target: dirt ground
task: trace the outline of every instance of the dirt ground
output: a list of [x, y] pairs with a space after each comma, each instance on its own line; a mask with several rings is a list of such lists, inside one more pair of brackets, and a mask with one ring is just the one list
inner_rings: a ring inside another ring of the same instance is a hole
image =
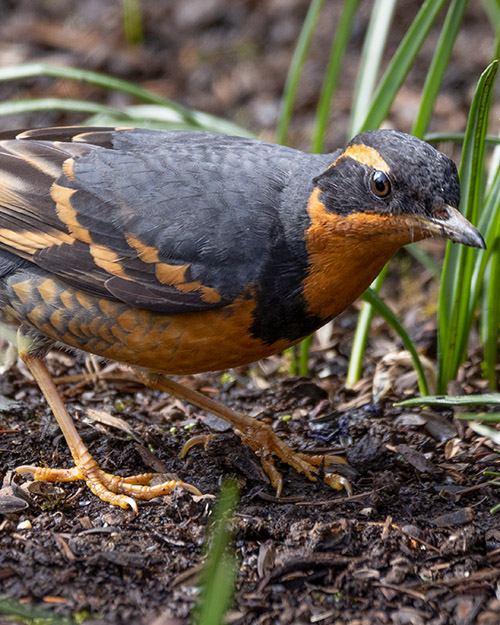
[[[491, 443], [454, 418], [452, 410], [395, 409], [393, 402], [417, 394], [416, 380], [409, 366], [388, 364], [383, 356], [401, 353], [401, 344], [379, 320], [375, 320], [362, 379], [352, 392], [343, 388], [357, 308], [353, 305], [314, 346], [311, 379], [287, 377], [282, 356], [224, 374], [204, 374], [185, 381], [230, 405], [266, 421], [295, 449], [346, 455], [353, 495], [334, 491], [320, 482], [313, 483], [282, 465], [285, 485], [282, 498], [276, 498], [254, 454], [221, 422], [161, 393], [145, 390], [124, 369], [72, 354], [52, 351], [48, 364], [84, 439], [105, 470], [130, 474], [148, 470], [176, 474], [202, 491], [201, 499], [182, 491], [140, 506], [138, 515], [104, 504], [79, 484], [58, 486], [13, 477], [12, 469], [21, 464], [71, 466], [70, 454], [50, 412], [22, 365], [11, 366], [0, 382], [0, 595], [90, 624], [179, 625], [189, 623], [197, 591], [205, 531], [222, 476], [234, 475], [240, 489], [240, 504], [234, 516], [235, 550], [240, 563], [236, 594], [227, 622], [235, 625], [319, 623], [342, 625], [492, 625], [500, 623], [500, 520], [488, 512], [500, 496], [481, 474], [500, 465]], [[144, 40], [138, 47], [124, 44], [120, 2], [57, 0], [34, 3], [29, 0], [0, 0], [0, 66], [38, 60], [107, 72], [128, 79], [189, 106], [231, 119], [272, 141], [287, 69], [308, 4], [307, 0], [172, 0], [167, 3], [144, 1]], [[433, 123], [433, 130], [462, 131], [476, 81], [492, 55], [495, 38], [479, 3], [471, 3]], [[430, 359], [436, 353], [435, 282], [403, 252], [394, 261], [383, 294]], [[327, 1], [302, 81], [290, 134], [290, 144], [307, 150], [324, 69], [341, 2]], [[1, 99], [58, 96], [102, 101], [118, 106], [129, 103], [125, 96], [105, 94], [93, 87], [49, 79], [0, 84]], [[327, 150], [343, 142], [358, 54], [372, 2], [363, 2], [328, 133]], [[388, 122], [409, 131], [423, 77], [439, 33], [434, 30], [397, 100]], [[0, 118], [0, 129], [77, 123], [83, 116], [50, 112]], [[480, 358], [474, 346], [452, 392], [475, 392], [485, 388], [480, 379]], [[420, 3], [407, 0], [399, 3], [390, 45], [396, 46]], [[196, 446], [182, 459], [179, 452], [189, 437], [217, 432], [206, 447]], [[439, 258], [443, 245], [434, 241], [426, 248]]]

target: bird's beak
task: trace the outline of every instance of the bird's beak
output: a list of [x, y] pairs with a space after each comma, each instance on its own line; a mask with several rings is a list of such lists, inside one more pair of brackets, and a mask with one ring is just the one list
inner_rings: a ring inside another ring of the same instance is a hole
[[478, 230], [456, 209], [449, 205], [443, 205], [434, 216], [416, 216], [414, 217], [422, 228], [435, 235], [450, 239], [452, 241], [478, 248], [486, 249], [486, 245], [482, 236]]

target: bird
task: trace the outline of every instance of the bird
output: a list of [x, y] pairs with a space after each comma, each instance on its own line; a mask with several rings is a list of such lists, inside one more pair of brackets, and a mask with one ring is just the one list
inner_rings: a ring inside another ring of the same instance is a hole
[[460, 185], [455, 163], [424, 141], [395, 130], [370, 130], [357, 135], [346, 146], [328, 154], [313, 154], [255, 139], [200, 131], [94, 127], [56, 127], [0, 132], [0, 309], [18, 322], [17, 350], [46, 399], [72, 452], [74, 467], [67, 469], [22, 465], [16, 470], [41, 480], [64, 481], [84, 480], [93, 493], [104, 501], [137, 512], [137, 501], [167, 494], [177, 485], [198, 493], [196, 487], [176, 479], [151, 486], [152, 473], [123, 477], [104, 472], [83, 442], [47, 368], [44, 357], [53, 345], [61, 345], [129, 365], [145, 385], [159, 389], [224, 418], [259, 456], [264, 470], [279, 494], [284, 482], [276, 457], [314, 481], [321, 477], [335, 489], [346, 485], [345, 479], [325, 467], [332, 457], [308, 455], [291, 449], [267, 424], [236, 411], [168, 377], [227, 369], [259, 360], [293, 346], [339, 314], [367, 288], [390, 258], [403, 246], [434, 235], [477, 248], [486, 247], [478, 230], [459, 213]]

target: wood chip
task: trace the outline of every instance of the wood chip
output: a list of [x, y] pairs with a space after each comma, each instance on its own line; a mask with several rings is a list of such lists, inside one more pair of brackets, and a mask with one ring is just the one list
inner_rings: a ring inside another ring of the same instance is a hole
[[120, 418], [114, 416], [105, 410], [101, 410], [90, 408], [86, 408], [86, 416], [90, 418], [92, 421], [118, 429], [124, 432], [138, 442], [141, 442], [131, 426], [127, 422]]

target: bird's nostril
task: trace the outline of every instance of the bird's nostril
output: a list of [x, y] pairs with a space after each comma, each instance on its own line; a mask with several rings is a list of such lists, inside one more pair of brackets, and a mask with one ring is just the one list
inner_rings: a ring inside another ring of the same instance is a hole
[[440, 206], [438, 209], [432, 212], [432, 216], [440, 220], [448, 220], [450, 217], [450, 213], [447, 208], [446, 206]]

